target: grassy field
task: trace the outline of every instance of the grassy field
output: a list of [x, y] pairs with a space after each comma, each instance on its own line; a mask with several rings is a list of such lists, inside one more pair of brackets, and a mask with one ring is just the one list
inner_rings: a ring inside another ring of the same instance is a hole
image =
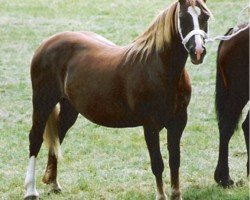
[[[0, 0], [0, 159], [0, 199], [7, 200], [23, 199], [24, 191], [23, 185], [28, 159], [28, 133], [31, 126], [31, 89], [29, 69], [30, 61], [35, 50], [42, 40], [55, 33], [68, 30], [89, 30], [100, 34], [120, 45], [128, 44], [140, 33], [144, 30], [157, 13], [172, 2], [168, 0], [74, 0]], [[141, 128], [127, 129], [108, 129], [91, 123], [80, 116], [76, 124], [68, 133], [62, 148], [64, 156], [59, 165], [59, 179], [63, 189], [63, 194], [47, 196], [48, 187], [42, 184], [42, 178], [47, 158], [47, 150], [43, 147], [40, 152], [37, 167], [37, 187], [41, 198], [54, 200], [65, 199], [83, 199], [90, 200], [94, 199], [141, 200], [154, 199], [155, 183], [150, 167], [150, 163]], [[249, 187], [246, 176], [246, 151], [242, 131], [237, 131], [230, 143], [230, 162], [231, 174], [237, 186], [231, 189], [224, 190], [217, 186], [213, 179], [213, 173], [217, 162], [218, 146], [218, 132], [214, 109], [215, 58], [218, 42], [208, 45], [208, 54], [204, 63], [200, 66], [194, 66], [188, 62], [187, 67], [191, 77], [193, 90], [192, 100], [189, 109], [189, 120], [182, 141], [181, 180], [181, 186], [184, 200], [247, 200], [249, 196]], [[215, 17], [210, 22], [211, 36], [224, 34], [227, 29], [235, 25], [239, 11], [248, 4], [247, 0], [215, 0], [207, 2]], [[166, 130], [161, 132], [162, 151], [165, 163], [164, 179], [168, 196], [170, 193], [170, 187], [167, 149], [166, 145]]]

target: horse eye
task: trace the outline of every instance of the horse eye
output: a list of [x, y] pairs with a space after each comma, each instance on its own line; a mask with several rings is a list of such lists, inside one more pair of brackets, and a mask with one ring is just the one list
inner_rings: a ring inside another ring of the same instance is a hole
[[184, 14], [183, 13], [179, 13], [179, 18], [181, 18], [179, 19], [184, 18]]
[[205, 13], [201, 15], [200, 16], [199, 18], [204, 21], [208, 21], [210, 17], [208, 14]]

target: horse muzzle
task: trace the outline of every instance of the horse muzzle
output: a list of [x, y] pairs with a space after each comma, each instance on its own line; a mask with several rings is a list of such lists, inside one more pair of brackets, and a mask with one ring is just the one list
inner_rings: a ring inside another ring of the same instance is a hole
[[[204, 42], [208, 37], [207, 33], [205, 31], [198, 29], [199, 30], [194, 30], [190, 32], [183, 38], [182, 34], [180, 34], [182, 39], [182, 43], [187, 51], [189, 52], [191, 59], [192, 63], [196, 65], [201, 64], [203, 61], [206, 54], [206, 50], [204, 46]], [[192, 41], [190, 45], [190, 43], [191, 39]]]
[[194, 48], [196, 47], [191, 47], [189, 51], [190, 56], [191, 60], [192, 63], [196, 65], [203, 63], [204, 58], [206, 54], [206, 48], [204, 47], [196, 48], [198, 47]]

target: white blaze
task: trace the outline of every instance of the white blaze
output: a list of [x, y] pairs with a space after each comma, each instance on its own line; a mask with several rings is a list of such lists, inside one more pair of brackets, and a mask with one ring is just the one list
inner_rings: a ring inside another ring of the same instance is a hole
[[[194, 30], [200, 30], [199, 21], [198, 19], [200, 14], [201, 14], [201, 12], [200, 8], [196, 7], [197, 6], [193, 7], [192, 6], [188, 7], [188, 12], [192, 17], [194, 25]], [[195, 42], [196, 44], [195, 51], [197, 55], [197, 59], [199, 60], [201, 55], [202, 54], [204, 50], [202, 44], [203, 46], [203, 41], [201, 35], [195, 35]]]

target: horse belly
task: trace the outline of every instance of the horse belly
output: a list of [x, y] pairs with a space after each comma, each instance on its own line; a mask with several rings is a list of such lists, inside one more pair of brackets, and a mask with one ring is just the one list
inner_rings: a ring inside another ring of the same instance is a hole
[[80, 113], [85, 117], [94, 123], [104, 126], [108, 127], [112, 127], [116, 128], [121, 127], [119, 128], [126, 127], [134, 127], [139, 125], [133, 117], [133, 116], [125, 106], [121, 103], [117, 102], [113, 102], [112, 104], [108, 103], [98, 102], [90, 102], [84, 106], [80, 109]]
[[134, 127], [140, 125], [135, 118], [125, 101], [120, 97], [122, 95], [114, 95], [114, 91], [109, 91], [102, 89], [103, 93], [101, 93], [97, 89], [93, 90], [76, 89], [68, 88], [67, 93], [68, 98], [77, 111], [86, 118], [92, 122], [96, 124], [108, 127], [112, 127], [116, 128], [123, 127]]

